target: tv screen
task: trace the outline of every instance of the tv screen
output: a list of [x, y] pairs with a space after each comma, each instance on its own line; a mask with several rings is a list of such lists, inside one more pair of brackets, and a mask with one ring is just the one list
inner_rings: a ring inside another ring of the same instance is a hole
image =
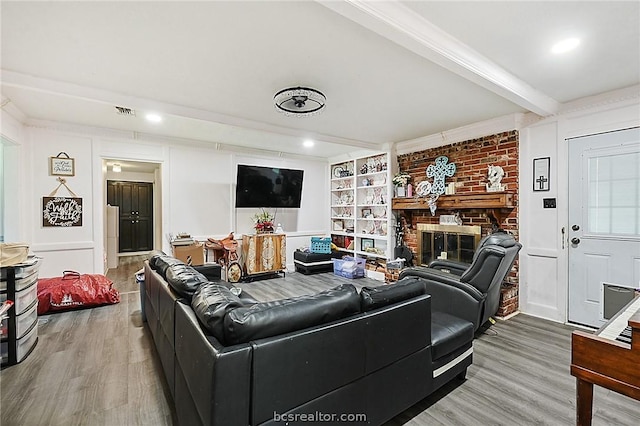
[[303, 170], [286, 169], [245, 165], [237, 165], [236, 208], [249, 207], [279, 207], [300, 208], [303, 177]]

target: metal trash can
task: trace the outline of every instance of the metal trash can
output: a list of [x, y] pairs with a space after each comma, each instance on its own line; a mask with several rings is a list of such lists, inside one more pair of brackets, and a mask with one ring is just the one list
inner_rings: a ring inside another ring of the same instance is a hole
[[147, 321], [145, 311], [145, 281], [144, 268], [135, 273], [135, 278], [137, 283], [140, 287], [140, 295], [141, 315], [142, 321], [145, 322]]

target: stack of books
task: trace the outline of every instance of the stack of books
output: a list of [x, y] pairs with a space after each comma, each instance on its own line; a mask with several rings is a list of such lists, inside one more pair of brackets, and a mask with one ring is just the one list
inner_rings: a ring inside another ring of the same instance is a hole
[[173, 238], [171, 242], [172, 246], [186, 246], [195, 244], [195, 242], [193, 238], [188, 234], [184, 233], [180, 233], [175, 236], [175, 238]]

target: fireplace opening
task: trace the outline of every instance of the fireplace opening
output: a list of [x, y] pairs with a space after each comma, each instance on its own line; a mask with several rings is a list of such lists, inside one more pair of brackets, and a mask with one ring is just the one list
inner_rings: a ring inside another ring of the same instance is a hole
[[417, 264], [426, 266], [432, 261], [438, 259], [445, 259], [463, 262], [467, 263], [471, 263], [477, 246], [481, 238], [481, 226], [448, 225], [426, 224], [417, 224], [418, 251], [417, 256]]

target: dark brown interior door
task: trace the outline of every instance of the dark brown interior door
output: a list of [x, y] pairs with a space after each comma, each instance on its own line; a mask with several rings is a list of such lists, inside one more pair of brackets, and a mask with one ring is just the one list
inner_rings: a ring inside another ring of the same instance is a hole
[[113, 206], [119, 206], [119, 252], [127, 252], [148, 251], [153, 249], [153, 184], [144, 182], [107, 181], [107, 203]]

